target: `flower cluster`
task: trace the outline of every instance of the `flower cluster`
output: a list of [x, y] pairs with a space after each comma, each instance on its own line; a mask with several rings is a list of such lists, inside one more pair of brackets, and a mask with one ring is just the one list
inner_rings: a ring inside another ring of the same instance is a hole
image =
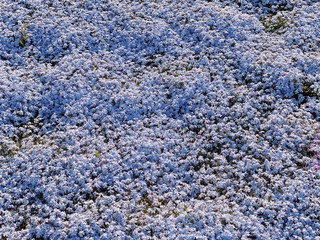
[[[254, 0], [232, 1], [115, 1], [28, 1], [2, 0], [0, 14], [0, 239], [312, 239], [319, 237], [320, 193], [319, 171], [314, 171], [315, 158], [314, 153], [319, 147], [320, 93], [320, 57], [319, 53], [320, 5], [318, 1]], [[26, 38], [21, 45], [21, 28]]]

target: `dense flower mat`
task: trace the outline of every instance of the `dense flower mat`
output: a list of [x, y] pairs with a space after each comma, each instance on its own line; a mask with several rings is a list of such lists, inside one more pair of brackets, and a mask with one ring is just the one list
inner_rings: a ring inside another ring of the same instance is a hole
[[320, 108], [320, 5], [318, 1], [286, 0], [175, 1], [49, 0], [0, 0], [0, 239], [225, 239], [296, 239], [313, 240], [320, 236], [320, 188], [317, 153], [320, 146], [315, 136], [319, 130]]

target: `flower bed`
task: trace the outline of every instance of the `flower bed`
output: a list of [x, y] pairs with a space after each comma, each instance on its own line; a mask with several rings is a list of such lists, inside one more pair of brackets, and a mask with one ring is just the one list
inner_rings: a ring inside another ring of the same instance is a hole
[[20, 1], [2, 0], [0, 6], [0, 239], [316, 239], [320, 234], [320, 182], [314, 154], [317, 150], [320, 113], [320, 57], [319, 53], [320, 5], [317, 1], [112, 1]]

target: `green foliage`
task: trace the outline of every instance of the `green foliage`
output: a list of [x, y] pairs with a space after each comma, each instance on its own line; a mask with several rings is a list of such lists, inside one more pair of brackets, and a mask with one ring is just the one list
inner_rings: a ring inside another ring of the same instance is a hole
[[95, 153], [95, 157], [99, 159], [101, 159], [101, 154], [100, 156], [101, 152], [97, 150]]
[[294, 83], [296, 88], [301, 87], [301, 91], [293, 96], [293, 97], [298, 98], [299, 93], [300, 94], [305, 97], [318, 97], [317, 91], [314, 87], [313, 82], [310, 82], [305, 79], [299, 82], [297, 79], [293, 79], [293, 83]]
[[12, 157], [14, 156], [14, 152], [11, 150], [9, 150], [7, 146], [3, 144], [1, 144], [0, 147], [0, 156], [8, 157], [6, 156]]
[[282, 15], [283, 16], [276, 16], [278, 17], [271, 16], [267, 16], [263, 18], [260, 20], [263, 25], [266, 29], [267, 32], [275, 33], [281, 33], [283, 29], [284, 31], [288, 25], [289, 21], [286, 17]]
[[303, 96], [316, 97], [317, 97], [317, 95], [315, 89], [313, 87], [313, 83], [309, 82], [304, 82], [302, 88], [302, 92]]
[[27, 42], [28, 37], [27, 32], [27, 30], [29, 26], [29, 24], [24, 23], [21, 27], [19, 31], [20, 32], [19, 45], [21, 47], [25, 47]]

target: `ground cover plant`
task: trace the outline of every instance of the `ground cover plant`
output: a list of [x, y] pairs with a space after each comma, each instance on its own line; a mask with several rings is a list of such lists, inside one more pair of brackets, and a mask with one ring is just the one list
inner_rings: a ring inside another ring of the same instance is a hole
[[320, 111], [320, 5], [318, 1], [306, 0], [252, 0], [208, 1], [204, 0], [168, 1], [117, 1], [87, 0], [67, 1], [0, 0], [0, 239], [241, 239], [318, 239], [320, 235], [319, 127]]

